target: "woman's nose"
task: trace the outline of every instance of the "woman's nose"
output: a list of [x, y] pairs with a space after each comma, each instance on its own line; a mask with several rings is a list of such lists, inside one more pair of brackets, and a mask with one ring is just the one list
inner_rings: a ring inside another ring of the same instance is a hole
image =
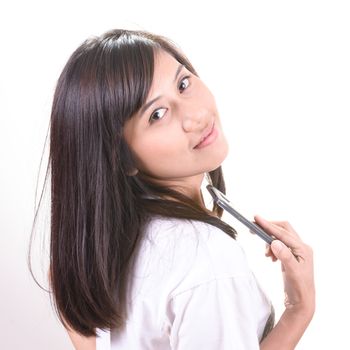
[[200, 110], [199, 109], [191, 112], [191, 114], [187, 113], [183, 118], [182, 125], [183, 125], [183, 129], [187, 132], [191, 132], [205, 129], [209, 122], [209, 115], [208, 111]]

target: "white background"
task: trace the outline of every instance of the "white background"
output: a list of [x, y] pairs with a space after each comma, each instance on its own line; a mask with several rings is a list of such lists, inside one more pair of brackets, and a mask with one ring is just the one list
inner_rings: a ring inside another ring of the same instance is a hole
[[[203, 79], [215, 95], [230, 146], [230, 154], [223, 165], [227, 186], [227, 194], [236, 207], [249, 217], [259, 214], [269, 219], [290, 221], [304, 239], [314, 247], [317, 291], [317, 312], [297, 349], [349, 349], [349, 255], [349, 213], [350, 184], [349, 156], [350, 142], [348, 121], [350, 114], [349, 94], [350, 90], [350, 9], [347, 1], [281, 1], [238, 1], [192, 2], [188, 1], [162, 1], [123, 2], [111, 1], [23, 1], [1, 2], [0, 9], [0, 219], [0, 340], [2, 349], [72, 349], [66, 333], [55, 317], [47, 294], [36, 286], [27, 270], [26, 257], [35, 204], [35, 188], [48, 125], [51, 103], [56, 80], [70, 54], [87, 37], [100, 34], [112, 28], [144, 29], [167, 36], [174, 40], [188, 56]], [[278, 263], [273, 264], [264, 257], [264, 244], [229, 216], [223, 217], [238, 229], [252, 268], [275, 304], [278, 314], [282, 312], [283, 300], [282, 283]], [[38, 277], [42, 276], [37, 263]]]

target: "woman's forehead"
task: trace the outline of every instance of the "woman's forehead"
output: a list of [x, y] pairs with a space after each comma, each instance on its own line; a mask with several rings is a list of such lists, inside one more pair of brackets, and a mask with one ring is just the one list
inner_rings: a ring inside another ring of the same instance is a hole
[[164, 72], [172, 73], [175, 68], [175, 72], [180, 63], [170, 54], [167, 52], [163, 50], [157, 50], [155, 54], [154, 63], [154, 70], [155, 76], [158, 70], [158, 73], [166, 73]]

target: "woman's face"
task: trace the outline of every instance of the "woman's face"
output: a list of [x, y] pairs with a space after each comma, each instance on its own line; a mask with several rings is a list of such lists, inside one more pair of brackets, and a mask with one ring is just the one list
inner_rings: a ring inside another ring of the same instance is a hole
[[[155, 57], [155, 69], [152, 85], [145, 104], [124, 126], [124, 136], [135, 158], [140, 175], [148, 177], [160, 184], [173, 187], [182, 186], [187, 187], [200, 186], [205, 172], [211, 171], [219, 167], [228, 154], [228, 144], [222, 130], [218, 112], [214, 97], [204, 83], [196, 76], [189, 71], [174, 58], [160, 49]], [[196, 147], [207, 134], [211, 133], [200, 146]]]

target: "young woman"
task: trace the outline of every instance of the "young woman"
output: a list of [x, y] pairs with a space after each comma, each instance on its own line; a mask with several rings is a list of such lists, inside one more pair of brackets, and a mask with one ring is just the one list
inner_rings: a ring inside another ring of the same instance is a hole
[[250, 349], [294, 349], [313, 316], [314, 306], [313, 260], [311, 248], [304, 244], [288, 222], [269, 222], [256, 215], [255, 222], [276, 238], [266, 255], [281, 261], [286, 294], [285, 311], [276, 325], [273, 319], [273, 308], [249, 269], [243, 252], [235, 240], [236, 231], [220, 219], [223, 211], [215, 205], [209, 210], [205, 205], [201, 190], [204, 178], [225, 194], [225, 187], [221, 165], [229, 150], [214, 98], [185, 55], [169, 39], [146, 32], [126, 30], [114, 30], [86, 41], [72, 54], [59, 79], [53, 102], [50, 131], [51, 199], [51, 239], [50, 284], [58, 315], [67, 329], [76, 349]]

